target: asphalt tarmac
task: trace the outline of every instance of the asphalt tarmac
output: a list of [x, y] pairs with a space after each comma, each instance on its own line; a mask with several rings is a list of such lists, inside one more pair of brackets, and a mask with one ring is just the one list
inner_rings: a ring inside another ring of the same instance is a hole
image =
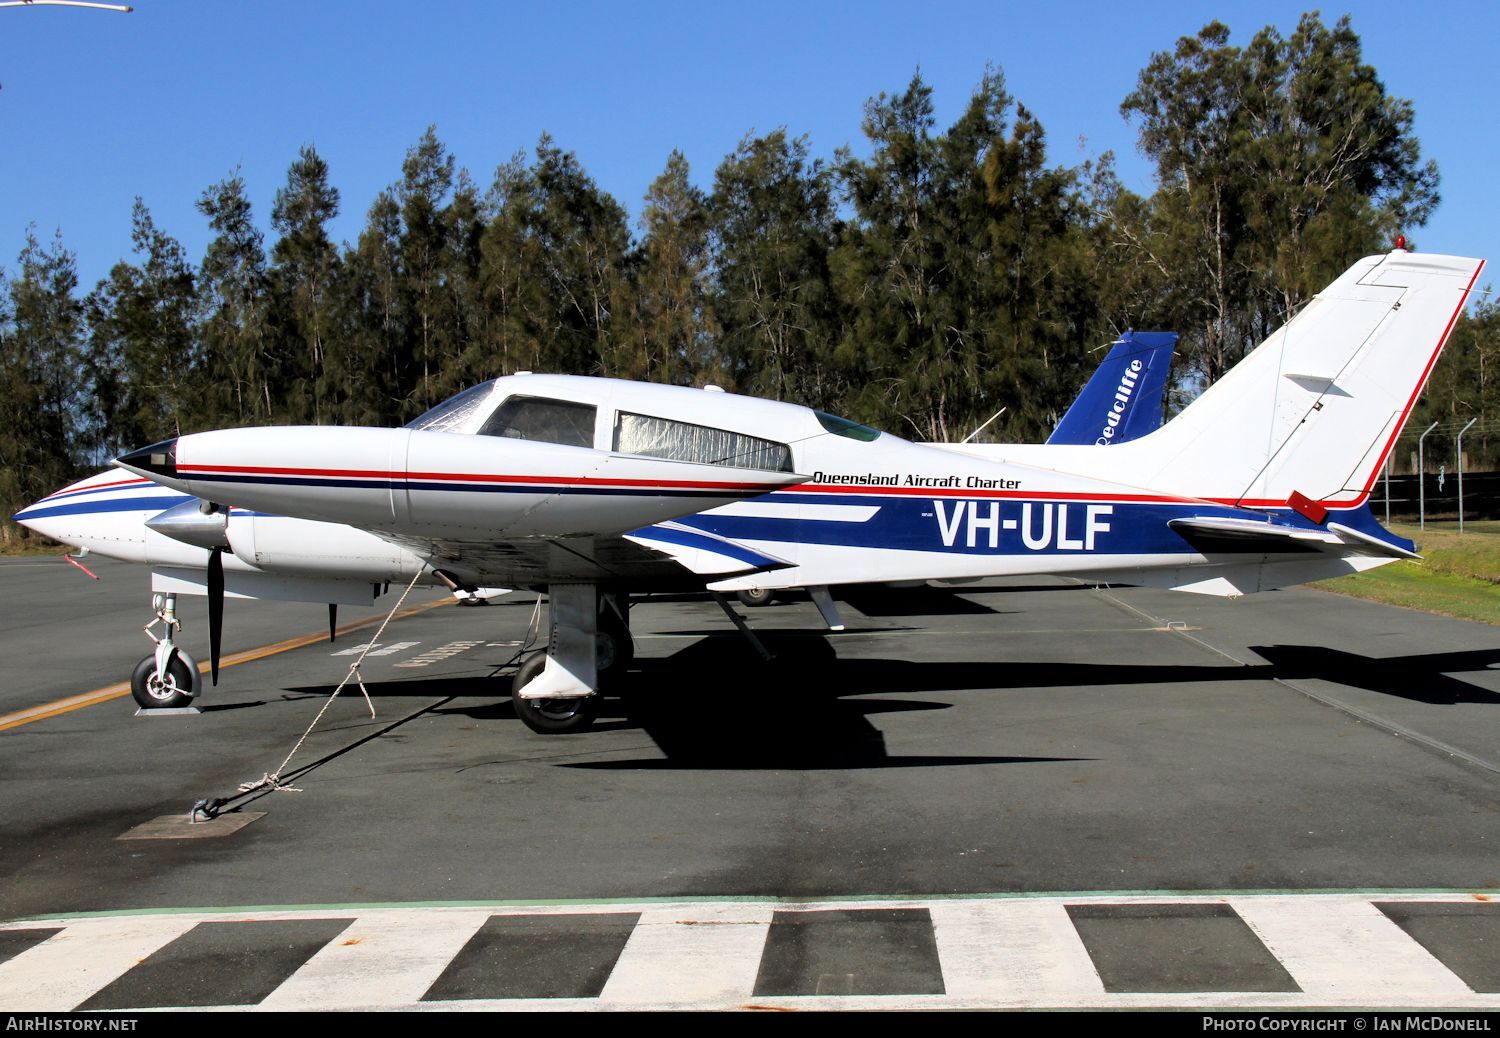
[[[320, 919], [325, 906], [703, 904], [856, 904], [939, 919], [944, 898], [1056, 898], [1093, 958], [1095, 996], [1142, 989], [1108, 977], [1133, 959], [1108, 945], [1136, 916], [1080, 911], [1069, 899], [1209, 898], [1218, 908], [1166, 913], [1171, 927], [1209, 927], [1216, 947], [1239, 948], [1241, 918], [1277, 956], [1254, 964], [1257, 991], [1313, 990], [1247, 910], [1222, 907], [1243, 897], [1358, 897], [1365, 913], [1375, 893], [1483, 904], [1500, 882], [1500, 636], [1491, 628], [1299, 589], [1228, 601], [1140, 589], [1097, 589], [1059, 581], [996, 580], [958, 588], [848, 593], [840, 604], [849, 630], [828, 635], [808, 600], [743, 611], [778, 658], [762, 664], [711, 601], [683, 596], [641, 599], [631, 611], [638, 660], [589, 733], [540, 737], [513, 716], [508, 677], [533, 615], [533, 597], [519, 592], [480, 609], [417, 591], [361, 668], [377, 716], [351, 686], [283, 766], [374, 626], [229, 666], [196, 715], [137, 718], [128, 695], [0, 729], [0, 919], [300, 906]], [[0, 696], [0, 727], [19, 713], [121, 681], [150, 646], [138, 629], [150, 617], [144, 571], [102, 560], [97, 584], [53, 558], [0, 561], [0, 653], [10, 666]], [[842, 916], [821, 931], [767, 910], [745, 996], [861, 996], [865, 989], [798, 978], [819, 940], [848, 945]], [[226, 654], [325, 631], [324, 607], [229, 602]], [[887, 973], [918, 995], [943, 986], [921, 928], [938, 923], [862, 918], [911, 953]], [[505, 941], [481, 916], [435, 972], [428, 999], [459, 999], [485, 948]], [[180, 822], [198, 798], [231, 798], [233, 824], [185, 839]], [[293, 970], [333, 938], [299, 915]], [[187, 646], [204, 659], [202, 600], [185, 600]], [[236, 795], [237, 786], [277, 771], [298, 790]], [[47, 951], [20, 938], [13, 952], [0, 941], [0, 997], [7, 967]], [[584, 927], [608, 948], [626, 941], [616, 920]], [[373, 610], [344, 610], [340, 622], [372, 620], [394, 604], [395, 592]], [[597, 997], [602, 978], [592, 993], [470, 994], [470, 998]], [[1481, 915], [1481, 938], [1500, 944], [1495, 914]]]

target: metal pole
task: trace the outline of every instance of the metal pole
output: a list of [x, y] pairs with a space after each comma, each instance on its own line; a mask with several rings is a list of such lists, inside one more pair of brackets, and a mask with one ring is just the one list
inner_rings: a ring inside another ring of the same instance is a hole
[[1463, 428], [1457, 436], [1458, 488], [1458, 529], [1461, 535], [1464, 531], [1463, 490], [1463, 476], [1464, 466], [1463, 462], [1462, 439], [1464, 434], [1477, 421], [1477, 417], [1472, 419]]
[[1418, 466], [1419, 492], [1419, 529], [1425, 529], [1425, 481], [1424, 458], [1424, 438], [1440, 424], [1435, 421], [1429, 426], [1419, 438], [1419, 462]]

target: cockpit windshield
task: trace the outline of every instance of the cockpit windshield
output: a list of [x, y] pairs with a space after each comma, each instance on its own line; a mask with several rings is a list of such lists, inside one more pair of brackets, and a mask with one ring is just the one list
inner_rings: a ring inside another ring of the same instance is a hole
[[488, 400], [496, 380], [492, 379], [463, 391], [437, 405], [405, 425], [408, 429], [444, 432], [462, 428]]
[[824, 429], [833, 434], [863, 442], [872, 442], [882, 435], [880, 431], [832, 414], [819, 411], [814, 413]]

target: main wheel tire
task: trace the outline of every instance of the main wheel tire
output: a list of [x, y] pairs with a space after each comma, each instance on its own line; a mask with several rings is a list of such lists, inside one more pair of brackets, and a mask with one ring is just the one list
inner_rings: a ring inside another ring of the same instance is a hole
[[591, 725], [597, 713], [599, 696], [575, 697], [563, 699], [524, 699], [518, 694], [521, 689], [542, 673], [548, 656], [544, 650], [528, 656], [522, 663], [513, 679], [513, 708], [517, 716], [531, 730], [540, 734], [566, 734], [584, 730]]
[[155, 654], [147, 656], [138, 663], [133, 672], [131, 680], [132, 696], [142, 709], [163, 709], [189, 706], [192, 701], [193, 671], [180, 655], [174, 652], [169, 660], [163, 679], [158, 680]]
[[628, 628], [612, 610], [606, 609], [600, 612], [598, 626], [598, 639], [596, 643], [596, 665], [601, 681], [611, 681], [621, 676], [634, 659], [633, 639]]
[[744, 605], [748, 607], [760, 607], [770, 605], [776, 596], [775, 590], [766, 588], [742, 590], [737, 593], [737, 598]]

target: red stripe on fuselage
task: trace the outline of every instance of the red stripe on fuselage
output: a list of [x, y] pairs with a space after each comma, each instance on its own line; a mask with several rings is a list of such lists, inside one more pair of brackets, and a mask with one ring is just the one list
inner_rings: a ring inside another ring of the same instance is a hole
[[[936, 488], [806, 484], [788, 488], [777, 493], [790, 494], [814, 493], [957, 499], [990, 499], [1115, 502], [1157, 504], [1194, 504], [1241, 508], [1289, 508], [1288, 500], [1259, 499], [1248, 501], [1230, 498], [1202, 498], [1142, 493], [1125, 493], [1001, 490], [954, 488]], [[1358, 508], [1366, 495], [1361, 495], [1357, 500], [1347, 502], [1328, 500], [1319, 503], [1332, 509]]]
[[97, 484], [86, 487], [69, 487], [54, 493], [36, 503], [38, 505], [57, 499], [91, 493], [108, 489], [127, 486], [153, 485], [151, 481], [140, 477]]
[[792, 494], [803, 493], [851, 494], [878, 496], [903, 496], [951, 498], [984, 498], [1029, 500], [1041, 498], [1057, 500], [1191, 503], [1204, 499], [1148, 494], [1046, 491], [996, 490], [977, 488], [868, 486], [840, 484], [804, 484], [789, 488], [783, 492]]
[[279, 467], [208, 465], [196, 464], [184, 465], [180, 460], [177, 464], [178, 473], [189, 478], [195, 473], [404, 480], [518, 484], [528, 485], [539, 484], [570, 486], [630, 487], [680, 489], [739, 490], [776, 489], [784, 483], [753, 483], [552, 476], [426, 472], [398, 472], [375, 470], [283, 468]]

